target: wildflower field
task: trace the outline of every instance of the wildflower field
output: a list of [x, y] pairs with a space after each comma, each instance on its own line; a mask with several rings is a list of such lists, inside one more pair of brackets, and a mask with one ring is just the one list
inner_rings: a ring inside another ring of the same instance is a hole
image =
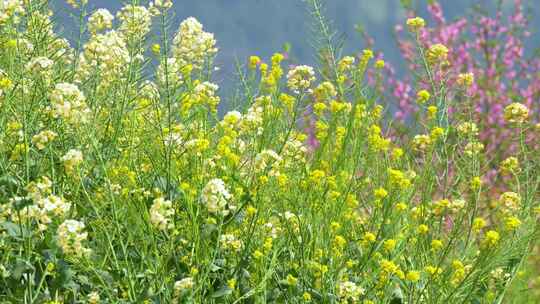
[[318, 35], [313, 52], [320, 59], [316, 67], [293, 62], [285, 51], [266, 58], [252, 56], [239, 63], [235, 94], [221, 94], [213, 77], [219, 42], [193, 17], [175, 22], [171, 0], [129, 1], [117, 13], [94, 7], [85, 0], [66, 0], [81, 26], [75, 39], [56, 32], [56, 25], [47, 0], [0, 0], [0, 303], [409, 303], [540, 303], [540, 259], [536, 257], [540, 209], [540, 54], [526, 51], [525, 44], [531, 35], [521, 1], [515, 0], [511, 14], [479, 12], [448, 22], [438, 2], [430, 1], [423, 19], [412, 8], [396, 30], [396, 39], [406, 67], [405, 75], [395, 72], [394, 63], [382, 60], [384, 50], [364, 49], [344, 55], [331, 22], [325, 19], [322, 0], [305, 0]]

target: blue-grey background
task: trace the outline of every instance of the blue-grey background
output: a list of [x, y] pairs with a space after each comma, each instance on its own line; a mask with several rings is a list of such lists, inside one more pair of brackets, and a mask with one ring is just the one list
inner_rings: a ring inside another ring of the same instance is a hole
[[[180, 21], [190, 16], [196, 17], [204, 26], [206, 31], [215, 33], [220, 51], [216, 63], [221, 69], [216, 80], [221, 86], [227, 88], [233, 83], [236, 59], [244, 63], [248, 55], [258, 55], [266, 59], [274, 52], [282, 50], [285, 43], [291, 43], [291, 57], [296, 61], [307, 64], [315, 64], [315, 53], [312, 47], [312, 21], [308, 12], [307, 5], [303, 0], [174, 0], [175, 23], [173, 27], [175, 31]], [[362, 26], [375, 40], [375, 49], [384, 52], [385, 59], [400, 71], [401, 61], [393, 34], [395, 25], [399, 23], [403, 24], [406, 17], [399, 0], [326, 0], [326, 17], [331, 20], [335, 30], [345, 38], [344, 52], [350, 53], [360, 50], [366, 45], [361, 36], [355, 29], [356, 25]], [[448, 21], [470, 12], [473, 6], [479, 4], [491, 10], [499, 0], [440, 0]], [[66, 36], [76, 37], [76, 23], [70, 15], [74, 10], [67, 6], [64, 0], [51, 0], [55, 15], [61, 22], [61, 30]], [[112, 0], [89, 0], [90, 9], [108, 8], [114, 16], [126, 1]], [[535, 16], [540, 12], [540, 0], [529, 0], [525, 2], [528, 12]], [[413, 0], [414, 6], [418, 8], [420, 16], [426, 17], [426, 0]], [[513, 0], [504, 0], [503, 3], [507, 10], [512, 7]], [[539, 35], [533, 30], [539, 26], [540, 22], [535, 22], [531, 28], [535, 37]]]

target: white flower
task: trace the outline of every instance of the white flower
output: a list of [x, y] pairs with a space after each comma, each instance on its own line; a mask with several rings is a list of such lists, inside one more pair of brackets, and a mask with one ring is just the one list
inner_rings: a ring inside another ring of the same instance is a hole
[[149, 3], [149, 11], [155, 16], [161, 15], [161, 13], [169, 9], [173, 6], [173, 4], [171, 0], [153, 0], [155, 1]]
[[174, 87], [183, 84], [184, 74], [182, 70], [183, 66], [181, 65], [180, 61], [173, 57], [171, 58], [167, 58], [165, 62], [159, 64], [156, 74], [158, 82], [164, 85], [168, 85]]
[[50, 95], [52, 106], [51, 112], [54, 118], [61, 118], [73, 124], [77, 124], [86, 121], [89, 110], [85, 102], [85, 96], [76, 85], [68, 83], [58, 83]]
[[61, 157], [61, 161], [63, 162], [65, 167], [67, 171], [73, 171], [76, 166], [83, 162], [83, 155], [81, 151], [74, 149], [70, 149], [65, 155]]
[[241, 121], [242, 117], [242, 115], [240, 112], [236, 111], [228, 111], [230, 112], [226, 113], [223, 119], [223, 122], [224, 124], [233, 126], [237, 124]]
[[213, 57], [217, 52], [217, 48], [215, 47], [216, 41], [213, 34], [204, 31], [202, 24], [197, 21], [194, 17], [189, 17], [180, 24], [180, 28], [173, 41], [173, 47], [172, 51], [180, 66], [192, 65], [193, 69], [202, 69], [204, 64], [207, 59]]
[[82, 256], [90, 252], [90, 250], [84, 247], [82, 243], [87, 239], [88, 233], [84, 231], [85, 227], [84, 223], [76, 220], [69, 219], [64, 221], [57, 229], [57, 241], [59, 246], [66, 255]]
[[100, 303], [100, 297], [98, 293], [94, 291], [89, 294], [88, 295], [88, 303], [91, 304], [96, 304]]
[[263, 171], [264, 170], [269, 166], [277, 166], [282, 160], [282, 159], [275, 151], [271, 150], [264, 150], [255, 156], [255, 170], [259, 171]]
[[154, 227], [160, 230], [165, 230], [173, 228], [172, 218], [174, 214], [174, 210], [172, 204], [172, 202], [161, 197], [154, 199], [153, 204], [150, 209], [150, 221]]
[[21, 0], [0, 0], [0, 25], [5, 22], [10, 18], [12, 17], [16, 17], [17, 14], [20, 14], [24, 13], [24, 8], [23, 1]]
[[216, 178], [209, 181], [203, 189], [202, 191], [201, 198], [202, 202], [206, 205], [208, 212], [212, 213], [216, 213], [225, 215], [228, 214], [228, 202], [232, 197], [227, 188], [225, 184], [221, 179]]
[[86, 5], [88, 2], [88, 0], [66, 0], [66, 3], [73, 7], [73, 8], [77, 8], [81, 5]]
[[310, 88], [312, 82], [315, 81], [315, 75], [314, 70], [311, 66], [301, 65], [295, 67], [287, 73], [287, 82], [288, 88], [292, 91], [296, 93], [307, 90]]
[[95, 34], [101, 31], [112, 28], [112, 23], [114, 16], [106, 9], [100, 8], [91, 15], [88, 20], [88, 28], [91, 34]]
[[220, 236], [219, 240], [221, 247], [222, 248], [226, 250], [239, 251], [242, 249], [243, 244], [241, 240], [237, 239], [234, 235], [230, 234], [224, 234]]
[[150, 31], [151, 23], [151, 16], [149, 11], [145, 7], [132, 5], [131, 4], [125, 6], [117, 13], [117, 17], [121, 22], [119, 29], [121, 32], [128, 36], [134, 36], [142, 38]]
[[358, 286], [353, 282], [349, 281], [344, 281], [346, 282], [340, 282], [338, 286], [338, 295], [341, 299], [348, 300], [346, 299], [356, 300], [362, 295], [366, 292], [364, 289]]
[[177, 298], [182, 292], [189, 290], [193, 288], [195, 283], [194, 282], [193, 278], [189, 277], [187, 277], [175, 282], [174, 287], [174, 293]]
[[46, 57], [36, 57], [32, 59], [26, 64], [26, 70], [32, 73], [36, 74], [40, 74], [44, 76], [49, 75], [51, 71], [51, 67], [52, 67], [54, 63], [55, 62]]
[[125, 74], [131, 60], [123, 34], [113, 30], [102, 34], [91, 35], [90, 39], [84, 46], [84, 52], [80, 55], [79, 64], [77, 67], [77, 81], [81, 82], [91, 77], [95, 77], [97, 72], [101, 81], [101, 85], [105, 87], [109, 86], [112, 82]]
[[58, 135], [54, 132], [49, 130], [45, 130], [37, 134], [32, 137], [32, 143], [39, 149], [37, 150], [42, 150], [46, 147], [48, 143], [55, 139]]

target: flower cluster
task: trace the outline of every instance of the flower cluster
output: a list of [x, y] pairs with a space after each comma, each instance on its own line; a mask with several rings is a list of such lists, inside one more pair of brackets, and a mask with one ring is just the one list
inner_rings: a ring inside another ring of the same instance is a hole
[[90, 32], [94, 35], [102, 31], [112, 28], [112, 22], [114, 17], [109, 10], [105, 9], [97, 9], [88, 19], [88, 28]]
[[174, 227], [174, 222], [172, 221], [172, 217], [174, 214], [174, 210], [171, 201], [164, 199], [160, 197], [155, 199], [150, 209], [150, 221], [157, 229], [161, 230], [165, 230], [170, 229]]
[[58, 244], [62, 250], [64, 254], [70, 256], [79, 257], [87, 255], [90, 253], [90, 249], [83, 246], [83, 242], [88, 238], [88, 234], [85, 230], [85, 223], [75, 220], [70, 219], [65, 221], [58, 227], [57, 234], [57, 238]]
[[[336, 48], [328, 47], [321, 52], [321, 67], [298, 65], [286, 51], [268, 57], [250, 56], [240, 69], [241, 83], [231, 102], [221, 104], [223, 90], [216, 85], [212, 60], [217, 51], [215, 38], [194, 18], [184, 19], [170, 46], [164, 30], [170, 27], [172, 1], [164, 0], [128, 4], [115, 13], [100, 9], [88, 15], [86, 1], [69, 1], [87, 21], [88, 33], [76, 50], [55, 34], [54, 20], [41, 0], [0, 1], [23, 4], [27, 12], [0, 9], [7, 18], [0, 18], [0, 177], [0, 301], [92, 303], [428, 303], [497, 303], [517, 297], [513, 290], [524, 291], [521, 272], [539, 227], [540, 199], [536, 181], [540, 168], [534, 140], [538, 115], [535, 86], [527, 94], [521, 90], [531, 78], [497, 74], [504, 68], [481, 68], [464, 50], [474, 50], [461, 34], [469, 23], [447, 24], [436, 2], [429, 2], [433, 21], [411, 15], [406, 24], [413, 47], [401, 44], [411, 69], [407, 80], [396, 80], [391, 63], [369, 47], [356, 55], [326, 54]], [[405, 124], [388, 119], [394, 107], [385, 107], [388, 91], [403, 99], [397, 103]], [[517, 80], [502, 90], [495, 82], [507, 76]], [[519, 53], [521, 42], [513, 40], [508, 47]], [[486, 22], [474, 29], [493, 29], [492, 21]], [[491, 126], [500, 124], [504, 128], [491, 135]]]
[[201, 195], [201, 199], [202, 203], [206, 206], [207, 210], [211, 213], [227, 215], [230, 209], [234, 210], [234, 206], [229, 203], [232, 197], [225, 184], [223, 180], [216, 178], [209, 181], [203, 189]]
[[312, 82], [315, 81], [315, 76], [314, 69], [309, 66], [302, 65], [296, 67], [288, 72], [287, 77], [287, 82], [288, 88], [292, 91], [296, 93], [307, 90], [310, 88]]
[[58, 83], [50, 94], [51, 104], [51, 114], [56, 118], [60, 118], [71, 124], [76, 125], [87, 121], [89, 110], [86, 104], [86, 98], [76, 85], [69, 83]]
[[172, 48], [173, 57], [177, 60], [180, 67], [183, 67], [189, 65], [194, 69], [203, 69], [206, 61], [212, 58], [217, 52], [216, 41], [213, 34], [204, 31], [202, 24], [197, 21], [194, 17], [189, 17], [181, 23], [178, 31], [173, 40], [173, 50]]

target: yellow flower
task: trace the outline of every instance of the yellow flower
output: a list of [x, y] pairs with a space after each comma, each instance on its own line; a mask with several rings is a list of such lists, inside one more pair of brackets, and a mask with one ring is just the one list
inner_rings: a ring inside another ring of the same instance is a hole
[[432, 276], [434, 276], [438, 275], [442, 273], [442, 269], [440, 267], [436, 267], [429, 265], [424, 268], [427, 273]]
[[375, 241], [376, 239], [376, 238], [375, 234], [374, 234], [370, 232], [367, 232], [364, 234], [363, 241], [367, 243], [371, 243]]
[[469, 142], [464, 148], [464, 152], [467, 156], [471, 157], [477, 155], [483, 151], [484, 150], [484, 146], [482, 143], [478, 142]]
[[259, 259], [263, 257], [264, 255], [261, 251], [257, 250], [256, 249], [253, 253], [253, 257], [258, 260]]
[[341, 249], [344, 248], [347, 242], [345, 238], [339, 235], [337, 235], [334, 239], [334, 246]]
[[472, 122], [463, 122], [457, 126], [457, 130], [459, 134], [460, 135], [464, 137], [474, 137], [478, 136], [478, 128], [476, 124]]
[[389, 239], [385, 241], [384, 240], [383, 246], [386, 251], [391, 251], [395, 248], [397, 241], [393, 239]]
[[368, 60], [374, 57], [373, 51], [369, 49], [364, 49], [362, 52], [362, 59], [366, 59]]
[[290, 286], [295, 286], [297, 284], [298, 280], [299, 279], [290, 274], [288, 274], [286, 278], [287, 284]]
[[325, 176], [325, 172], [321, 170], [313, 170], [310, 175], [310, 179], [313, 183], [317, 184], [321, 183], [323, 179]]
[[521, 199], [520, 195], [514, 192], [505, 192], [499, 197], [499, 201], [505, 209], [510, 211], [514, 211], [518, 210], [521, 204]]
[[501, 162], [500, 169], [501, 172], [506, 174], [511, 173], [516, 173], [520, 171], [520, 167], [519, 160], [515, 157], [508, 157], [503, 161]]
[[276, 66], [280, 64], [283, 60], [284, 58], [283, 54], [279, 53], [274, 53], [271, 58], [272, 66]]
[[434, 119], [436, 116], [438, 110], [437, 106], [432, 106], [434, 105], [427, 107], [427, 114], [429, 119]]
[[5, 90], [11, 87], [12, 86], [12, 82], [9, 78], [5, 77], [1, 78], [0, 79], [0, 88], [1, 90]]
[[427, 225], [423, 224], [422, 224], [418, 226], [417, 231], [420, 234], [425, 234], [429, 232], [429, 227]]
[[504, 117], [507, 122], [511, 123], [520, 124], [526, 121], [528, 117], [529, 113], [529, 109], [524, 105], [516, 102], [509, 105], [504, 109]]
[[151, 48], [151, 51], [155, 54], [153, 55], [159, 56], [161, 50], [161, 46], [158, 44], [153, 44]]
[[418, 152], [422, 152], [428, 150], [431, 146], [432, 142], [431, 138], [427, 135], [416, 135], [413, 139], [412, 145], [414, 150]]
[[494, 247], [499, 242], [500, 238], [500, 236], [498, 232], [493, 230], [489, 230], [491, 231], [486, 232], [483, 243], [487, 247]]
[[462, 73], [460, 74], [459, 74], [456, 81], [458, 85], [469, 87], [473, 84], [474, 80], [474, 74], [472, 73]]
[[236, 286], [237, 280], [233, 278], [231, 280], [230, 278], [227, 282], [227, 285], [229, 288], [234, 290]]
[[377, 60], [374, 65], [376, 69], [383, 69], [385, 66], [385, 61], [383, 60]]
[[427, 52], [426, 56], [428, 61], [432, 64], [441, 63], [447, 60], [448, 52], [449, 51], [447, 47], [442, 44], [438, 43], [431, 46], [430, 47]]
[[413, 18], [409, 18], [406, 23], [408, 27], [411, 32], [417, 32], [417, 31], [425, 26], [425, 21], [423, 18], [419, 17], [415, 17]]
[[433, 251], [437, 251], [441, 249], [443, 246], [443, 242], [441, 240], [435, 239], [431, 241], [431, 247]]
[[388, 193], [384, 188], [380, 187], [381, 188], [375, 189], [374, 194], [374, 196], [378, 199], [384, 199], [388, 194]]
[[396, 210], [399, 212], [403, 211], [407, 209], [407, 205], [405, 203], [401, 202], [400, 202], [396, 204]]
[[417, 100], [416, 98], [417, 103], [422, 104], [426, 103], [430, 98], [431, 97], [430, 93], [426, 90], [421, 90], [417, 92]]
[[432, 141], [435, 141], [443, 135], [445, 130], [443, 128], [439, 127], [436, 127], [431, 130], [431, 134], [430, 134]]
[[479, 190], [482, 185], [482, 181], [480, 177], [476, 176], [471, 179], [470, 184], [471, 189], [475, 191]]
[[342, 72], [349, 70], [351, 68], [355, 61], [355, 58], [351, 56], [345, 56], [339, 61], [338, 65], [338, 69], [341, 73]]
[[472, 223], [472, 228], [474, 232], [477, 232], [484, 228], [486, 225], [486, 221], [482, 218], [475, 218]]
[[406, 278], [407, 280], [414, 283], [420, 280], [420, 272], [418, 271], [409, 271], [408, 273], [407, 271]]
[[514, 231], [515, 230], [521, 225], [521, 221], [516, 217], [515, 216], [511, 216], [505, 219], [505, 228], [510, 231]]
[[399, 148], [394, 148], [392, 151], [392, 157], [394, 160], [398, 160], [399, 159], [403, 156], [404, 152], [403, 149]]

